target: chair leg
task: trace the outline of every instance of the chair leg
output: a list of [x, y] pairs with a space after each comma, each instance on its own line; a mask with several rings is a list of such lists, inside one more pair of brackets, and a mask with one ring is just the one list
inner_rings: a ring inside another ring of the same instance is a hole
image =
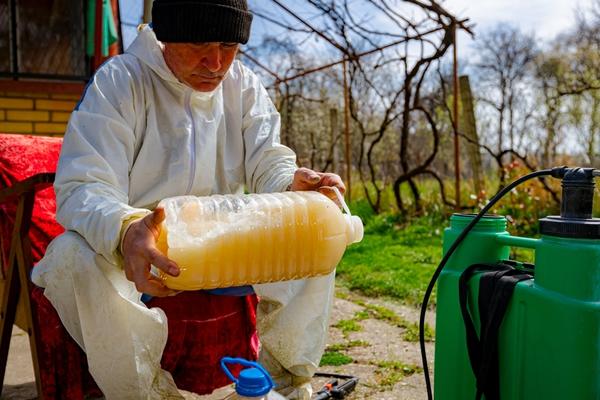
[[24, 308], [26, 316], [30, 346], [38, 396], [38, 400], [43, 400], [44, 396], [42, 391], [38, 352], [41, 347], [40, 341], [39, 326], [37, 316], [31, 300], [31, 294], [33, 286], [29, 278], [33, 264], [32, 258], [31, 245], [29, 237], [29, 231], [34, 200], [35, 193], [29, 192], [22, 197], [24, 200], [24, 218], [19, 236], [21, 243], [17, 250], [17, 260], [22, 298], [24, 302]]
[[[0, 311], [0, 382], [4, 382], [6, 367], [12, 332], [12, 328], [15, 320], [16, 311], [20, 293], [20, 287], [19, 274], [17, 266], [17, 247], [20, 243], [20, 239], [18, 233], [18, 222], [16, 219], [13, 232], [10, 250], [7, 279], [2, 301], [2, 307]], [[17, 218], [23, 214], [24, 201], [20, 201], [17, 210]], [[0, 395], [2, 391], [2, 386], [0, 386]]]
[[[38, 358], [38, 351], [40, 347], [39, 336], [39, 329], [35, 312], [32, 306], [30, 295], [32, 287], [29, 276], [32, 267], [31, 250], [29, 235], [35, 192], [26, 192], [19, 200], [15, 217], [15, 223], [12, 235], [9, 260], [9, 269], [7, 279], [8, 287], [4, 293], [1, 312], [2, 319], [0, 327], [0, 382], [4, 382], [9, 347], [19, 298], [23, 298], [31, 351], [35, 375], [38, 398], [43, 400], [43, 395]], [[0, 394], [3, 389], [0, 385]]]

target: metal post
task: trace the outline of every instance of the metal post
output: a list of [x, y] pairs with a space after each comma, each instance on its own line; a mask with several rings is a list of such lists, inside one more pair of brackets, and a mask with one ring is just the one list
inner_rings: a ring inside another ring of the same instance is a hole
[[458, 70], [457, 51], [457, 35], [456, 22], [454, 22], [452, 26], [453, 32], [453, 106], [453, 118], [454, 140], [454, 151], [455, 173], [455, 207], [458, 211], [461, 205], [460, 194], [460, 159], [459, 136], [458, 124], [459, 114], [458, 104], [459, 90]]
[[346, 190], [348, 202], [351, 200], [351, 145], [350, 141], [349, 120], [349, 94], [347, 76], [347, 63], [345, 59], [342, 64], [343, 66], [343, 75], [344, 97], [344, 116], [345, 150], [346, 172], [346, 183], [347, 192]]

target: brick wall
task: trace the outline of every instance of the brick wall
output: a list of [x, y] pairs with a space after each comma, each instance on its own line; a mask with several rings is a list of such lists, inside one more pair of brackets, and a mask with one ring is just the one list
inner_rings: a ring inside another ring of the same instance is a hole
[[66, 94], [28, 93], [10, 92], [0, 92], [0, 133], [19, 133], [50, 136], [63, 136], [70, 114], [79, 100], [80, 95]]

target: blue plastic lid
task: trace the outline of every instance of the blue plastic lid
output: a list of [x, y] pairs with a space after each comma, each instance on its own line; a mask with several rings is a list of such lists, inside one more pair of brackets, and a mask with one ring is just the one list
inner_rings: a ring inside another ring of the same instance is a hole
[[[235, 358], [223, 357], [221, 360], [221, 366], [223, 370], [230, 379], [235, 382], [236, 393], [242, 396], [249, 397], [256, 397], [264, 395], [270, 392], [274, 385], [273, 381], [267, 371], [258, 363], [239, 358]], [[225, 364], [233, 364], [231, 363], [241, 365], [249, 368], [243, 369], [240, 373], [237, 379], [233, 376]]]
[[257, 368], [249, 368], [243, 370], [240, 372], [236, 386], [236, 392], [240, 395], [248, 397], [257, 397], [268, 393], [273, 388], [273, 384], [261, 370]]

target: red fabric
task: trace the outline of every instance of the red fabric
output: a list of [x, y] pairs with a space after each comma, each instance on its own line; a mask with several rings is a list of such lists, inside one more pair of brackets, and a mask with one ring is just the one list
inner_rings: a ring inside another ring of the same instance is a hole
[[[40, 137], [23, 135], [0, 134], [0, 188], [10, 186], [15, 183], [38, 173], [55, 171], [62, 142], [61, 138]], [[30, 238], [34, 263], [41, 259], [50, 240], [65, 230], [55, 221], [56, 208], [54, 191], [51, 187], [37, 193], [33, 211]], [[1, 264], [6, 268], [8, 264], [8, 248], [12, 231], [16, 206], [16, 201], [8, 204], [0, 204], [0, 219], [2, 223], [0, 229], [3, 247]]]
[[[174, 297], [180, 300], [175, 302], [172, 298], [154, 298], [146, 305], [163, 309], [169, 318], [168, 328], [169, 334], [161, 364], [164, 369], [170, 371], [179, 388], [200, 394], [207, 394], [218, 388], [231, 383], [220, 367], [220, 360], [223, 356], [238, 357], [256, 361], [258, 353], [258, 342], [255, 323], [256, 296], [244, 296], [240, 297], [212, 295], [202, 291], [183, 292]], [[189, 371], [202, 371], [201, 375]], [[232, 368], [237, 375], [240, 370]]]
[[[220, 370], [219, 361], [222, 356], [240, 357], [256, 360], [258, 352], [258, 339], [256, 333], [256, 296], [235, 297], [211, 295], [204, 292], [185, 292], [173, 297], [152, 299], [147, 306], [163, 308], [168, 318], [168, 339], [162, 361], [163, 368], [171, 372], [178, 387], [201, 394], [209, 393], [216, 388], [229, 383], [224, 373]], [[57, 314], [48, 300], [43, 294], [43, 289], [36, 287], [31, 294], [40, 327], [41, 348], [39, 352], [40, 372], [45, 399], [83, 399], [85, 395], [98, 396], [100, 392], [89, 373], [85, 355], [63, 327]], [[62, 139], [20, 135], [0, 134], [0, 189], [40, 172], [55, 172]], [[30, 234], [34, 263], [41, 258], [50, 240], [64, 230], [55, 220], [55, 197], [53, 188], [40, 191], [36, 196]], [[0, 230], [2, 265], [6, 266], [14, 217], [15, 204], [0, 204]]]

